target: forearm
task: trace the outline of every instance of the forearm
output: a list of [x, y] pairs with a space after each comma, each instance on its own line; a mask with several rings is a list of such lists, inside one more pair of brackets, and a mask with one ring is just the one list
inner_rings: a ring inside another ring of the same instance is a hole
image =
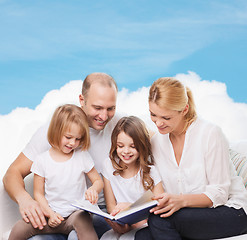
[[32, 199], [32, 198], [28, 192], [25, 189], [24, 177], [17, 171], [14, 169], [10, 167], [6, 173], [3, 179], [4, 188], [12, 199], [19, 204], [23, 199]]
[[182, 205], [184, 207], [202, 207], [200, 208], [208, 207], [212, 207], [213, 205], [212, 201], [204, 194], [184, 194], [186, 195], [181, 195]]
[[53, 212], [54, 214], [54, 212], [50, 207], [45, 197], [43, 197], [45, 196], [39, 193], [35, 193], [34, 191], [34, 198], [39, 204], [43, 212], [47, 213], [50, 216]]
[[101, 181], [101, 177], [100, 179], [94, 181], [94, 182], [91, 187], [92, 188], [96, 191], [98, 192], [98, 194], [101, 192], [104, 186], [104, 184], [102, 180]]

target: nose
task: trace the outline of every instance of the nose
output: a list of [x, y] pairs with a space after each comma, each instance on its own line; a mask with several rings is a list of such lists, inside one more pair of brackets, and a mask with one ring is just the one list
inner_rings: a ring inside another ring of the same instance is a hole
[[101, 110], [101, 111], [99, 115], [100, 119], [104, 121], [106, 121], [108, 118], [108, 113], [106, 109], [105, 109]]
[[156, 120], [155, 123], [157, 127], [161, 127], [163, 125], [163, 121], [161, 120]]
[[75, 143], [75, 139], [73, 138], [71, 138], [69, 142], [69, 144], [73, 146]]
[[130, 152], [130, 148], [126, 146], [125, 148], [124, 146], [123, 152], [125, 153], [129, 153]]

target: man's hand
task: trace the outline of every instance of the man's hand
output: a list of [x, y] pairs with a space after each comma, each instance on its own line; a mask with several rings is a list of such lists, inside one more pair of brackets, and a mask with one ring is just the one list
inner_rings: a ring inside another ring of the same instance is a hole
[[49, 214], [44, 213], [37, 202], [30, 197], [31, 198], [24, 198], [18, 201], [19, 207], [20, 212], [22, 217], [25, 222], [31, 222], [32, 226], [35, 228], [43, 229], [43, 228], [47, 223], [45, 219], [45, 214], [46, 216]]

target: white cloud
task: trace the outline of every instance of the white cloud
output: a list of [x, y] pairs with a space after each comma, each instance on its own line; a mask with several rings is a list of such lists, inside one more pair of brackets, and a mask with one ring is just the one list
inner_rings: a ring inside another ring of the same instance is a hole
[[[0, 129], [1, 135], [0, 142], [2, 159], [1, 161], [0, 176], [2, 177], [7, 168], [21, 151], [37, 128], [47, 121], [57, 106], [66, 103], [70, 103], [79, 104], [78, 96], [80, 95], [82, 80], [77, 80], [68, 83], [60, 89], [48, 92], [40, 104], [33, 110], [26, 108], [18, 108], [14, 110], [9, 114], [0, 116]], [[247, 118], [247, 104], [239, 103], [234, 102], [227, 94], [227, 89], [225, 84], [214, 81], [202, 80], [196, 73], [190, 72], [187, 74], [178, 74], [175, 76], [191, 89], [194, 95], [198, 113], [202, 117], [220, 126], [230, 142], [247, 139], [247, 130], [246, 126]], [[128, 113], [130, 115], [135, 115], [143, 118], [151, 129], [156, 129], [149, 118], [148, 107], [148, 92], [149, 88], [143, 87], [134, 92], [130, 92], [126, 89], [120, 90], [118, 98], [118, 110]]]

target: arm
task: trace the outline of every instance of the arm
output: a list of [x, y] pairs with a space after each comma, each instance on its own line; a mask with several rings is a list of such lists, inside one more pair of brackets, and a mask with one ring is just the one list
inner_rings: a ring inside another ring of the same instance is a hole
[[45, 182], [45, 178], [42, 177], [36, 174], [34, 174], [34, 196], [35, 200], [39, 203], [42, 209], [46, 214], [49, 218], [49, 223], [48, 221], [49, 226], [54, 227], [58, 226], [64, 219], [63, 218], [60, 214], [54, 212], [50, 207], [45, 197], [45, 192], [44, 188]]
[[150, 212], [152, 212], [155, 214], [162, 214], [161, 217], [168, 217], [172, 215], [175, 212], [182, 208], [189, 207], [198, 207], [202, 208], [207, 207], [211, 207], [212, 205], [212, 201], [204, 194], [194, 194], [176, 195], [164, 193], [159, 195], [154, 198], [155, 199], [159, 201], [158, 205], [150, 210]]
[[[104, 183], [104, 193], [107, 209], [108, 212], [114, 214], [112, 215], [116, 215], [120, 210], [118, 209], [117, 211], [118, 206], [114, 195], [110, 182], [107, 178], [103, 177]], [[115, 232], [122, 234], [127, 232], [131, 230], [132, 229], [128, 224], [122, 225], [121, 225], [116, 222], [110, 221], [109, 219], [105, 219], [110, 226], [112, 227]], [[120, 208], [122, 206], [120, 205], [119, 205]]]
[[98, 194], [100, 193], [104, 186], [104, 184], [99, 174], [94, 167], [86, 174], [92, 183], [92, 186], [89, 188], [88, 189], [85, 194], [86, 199], [87, 199], [93, 204], [97, 203], [98, 199]]
[[35, 200], [33, 200], [29, 193], [25, 189], [24, 178], [30, 173], [30, 169], [33, 162], [27, 158], [22, 152], [16, 159], [11, 165], [7, 171], [3, 179], [3, 183], [6, 190], [11, 198], [18, 204], [21, 215], [25, 222], [31, 222], [34, 228], [42, 229], [46, 225], [46, 221], [39, 205]]

